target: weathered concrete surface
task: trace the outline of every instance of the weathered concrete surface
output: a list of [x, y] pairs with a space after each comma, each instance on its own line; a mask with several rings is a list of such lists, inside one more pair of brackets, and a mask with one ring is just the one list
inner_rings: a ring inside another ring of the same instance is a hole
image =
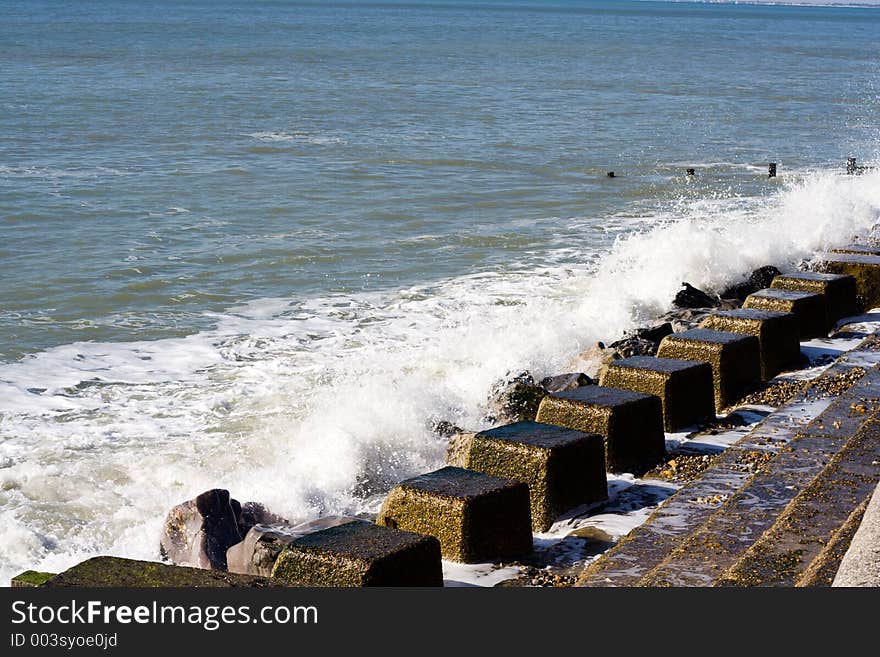
[[[713, 459], [709, 467], [696, 479], [688, 483], [661, 504], [646, 521], [581, 573], [577, 586], [704, 586], [716, 583], [778, 519], [791, 501], [815, 482], [817, 474], [827, 471], [829, 462], [850, 445], [849, 462], [872, 461], [850, 444], [852, 436], [873, 421], [871, 398], [880, 395], [880, 373], [875, 366], [880, 359], [871, 336], [816, 379], [801, 394], [776, 410], [746, 435]], [[852, 520], [845, 516], [834, 535], [805, 566], [795, 582], [803, 586], [823, 581], [845, 542]], [[816, 428], [821, 433], [805, 434], [807, 427]], [[839, 428], [844, 430], [837, 436], [824, 435]], [[850, 513], [853, 507], [844, 502], [844, 514]], [[864, 366], [874, 368], [864, 375]]]
[[168, 565], [163, 563], [133, 560], [116, 557], [103, 556], [89, 559], [49, 579], [41, 586], [50, 587], [125, 587], [143, 588], [166, 587], [186, 588], [199, 587], [257, 587], [278, 586], [278, 583], [265, 578], [248, 576], [213, 570]]
[[880, 256], [873, 255], [843, 254], [830, 253], [825, 255], [821, 268], [828, 273], [852, 276], [855, 280], [860, 304], [862, 310], [868, 309], [880, 306]]
[[844, 254], [854, 254], [865, 255], [880, 256], [880, 247], [873, 246], [862, 244], [851, 244], [846, 246], [835, 248], [830, 250], [831, 253]]
[[791, 290], [769, 288], [749, 295], [743, 304], [743, 308], [791, 313], [797, 317], [799, 325], [800, 340], [806, 340], [827, 335], [827, 313], [825, 297], [821, 294]]
[[445, 468], [400, 482], [387, 496], [376, 520], [377, 524], [436, 537], [440, 542], [443, 557], [450, 560], [467, 563], [518, 557], [532, 551], [532, 540], [529, 489], [525, 483], [455, 467]]
[[671, 335], [663, 338], [658, 351], [658, 357], [706, 362], [712, 366], [715, 409], [718, 413], [736, 402], [753, 388], [761, 380], [760, 359], [760, 345], [757, 337], [735, 333], [698, 328]]
[[761, 376], [764, 381], [769, 380], [781, 372], [796, 368], [801, 359], [799, 339], [799, 322], [793, 314], [744, 308], [714, 313], [702, 321], [701, 328], [751, 335], [758, 337], [761, 363]]
[[605, 460], [607, 469], [612, 472], [644, 472], [658, 462], [665, 455], [665, 438], [663, 428], [662, 404], [659, 397], [631, 391], [597, 386], [589, 386], [549, 395], [543, 399], [539, 408], [536, 421], [603, 436], [605, 440]]
[[833, 579], [833, 587], [880, 587], [880, 485], [874, 491], [872, 495], [859, 525]]
[[28, 588], [40, 586], [58, 573], [52, 573], [29, 570], [21, 573], [12, 578], [10, 582], [10, 587], [15, 588]]
[[466, 466], [467, 458], [475, 432], [461, 432], [450, 437], [447, 445], [445, 461], [447, 465], [455, 466], [464, 468]]
[[519, 422], [478, 433], [474, 436], [465, 466], [469, 469], [526, 483], [529, 487], [533, 528], [537, 531], [544, 531], [551, 526], [559, 514], [572, 508], [608, 498], [604, 456], [604, 440], [601, 436], [536, 422]]
[[823, 294], [826, 302], [827, 322], [826, 327], [830, 330], [839, 319], [855, 315], [858, 311], [856, 281], [852, 276], [815, 272], [797, 272], [799, 273], [781, 275], [774, 278], [770, 288], [793, 290]]
[[296, 539], [311, 533], [357, 520], [356, 518], [344, 516], [327, 516], [293, 526], [285, 525], [256, 525], [249, 530], [244, 539], [227, 550], [227, 567], [230, 572], [242, 574], [269, 577], [278, 556], [284, 547]]
[[436, 538], [381, 526], [363, 521], [356, 521], [310, 534], [290, 543], [277, 558], [272, 574], [273, 580], [293, 586], [350, 587], [395, 586], [443, 586], [440, 543]]
[[713, 390], [713, 374], [711, 364], [677, 359], [636, 356], [612, 362], [603, 373], [600, 383], [604, 387], [624, 389], [658, 396], [662, 401], [665, 431], [674, 431], [715, 418], [715, 406]]
[[815, 560], [821, 556], [825, 547], [845, 525], [851, 513], [869, 497], [875, 488], [880, 474], [880, 423], [871, 420], [855, 435], [811, 484], [798, 494], [774, 524], [716, 584], [720, 586], [796, 586]]

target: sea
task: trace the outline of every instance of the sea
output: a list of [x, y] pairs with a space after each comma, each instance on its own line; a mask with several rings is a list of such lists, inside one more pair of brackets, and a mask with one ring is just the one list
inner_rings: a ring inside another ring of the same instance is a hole
[[26, 568], [56, 572], [96, 553], [158, 560], [158, 536], [168, 508], [212, 487], [227, 488], [237, 500], [260, 502], [295, 523], [326, 515], [373, 513], [394, 482], [442, 466], [446, 441], [431, 428], [444, 421], [469, 430], [487, 428], [487, 399], [499, 379], [527, 370], [537, 378], [568, 371], [576, 354], [666, 312], [683, 280], [716, 293], [763, 264], [795, 269], [822, 250], [870, 234], [880, 219], [880, 172], [846, 175], [847, 157], [870, 167], [880, 156], [880, 12], [877, 8], [600, 0], [408, 0], [303, 2], [291, 0], [0, 0], [0, 584]]

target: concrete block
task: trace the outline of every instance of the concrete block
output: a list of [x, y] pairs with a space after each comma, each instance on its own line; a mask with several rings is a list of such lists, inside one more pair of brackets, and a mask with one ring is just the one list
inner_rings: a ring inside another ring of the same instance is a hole
[[290, 543], [279, 554], [272, 572], [272, 578], [291, 586], [349, 587], [388, 586], [443, 586], [440, 543], [436, 538], [381, 526], [366, 521], [356, 521], [309, 534]]
[[675, 431], [715, 418], [712, 367], [708, 363], [676, 359], [636, 356], [611, 362], [601, 377], [601, 386], [619, 388], [655, 395], [661, 398], [666, 431]]
[[799, 339], [799, 323], [794, 314], [741, 308], [714, 313], [705, 319], [700, 326], [709, 329], [756, 336], [759, 343], [762, 379], [766, 381], [783, 371], [796, 368], [801, 358]]
[[445, 467], [436, 471], [405, 480], [392, 489], [384, 502], [376, 521], [380, 525], [433, 536], [439, 540], [443, 557], [452, 561], [469, 563], [518, 557], [532, 550], [532, 526], [528, 485], [523, 483], [457, 467]]
[[797, 272], [799, 273], [781, 275], [774, 278], [770, 288], [793, 290], [822, 294], [826, 297], [827, 325], [829, 331], [839, 319], [857, 314], [858, 310], [856, 282], [853, 276], [815, 272]]
[[98, 556], [80, 563], [46, 581], [42, 586], [50, 588], [62, 587], [165, 588], [195, 588], [260, 587], [279, 586], [278, 582], [273, 582], [267, 578], [236, 574], [223, 571], [168, 565], [163, 563], [143, 561], [107, 556]]
[[712, 366], [715, 411], [719, 412], [735, 403], [752, 389], [761, 379], [760, 360], [760, 349], [758, 339], [754, 336], [702, 328], [697, 328], [668, 336], [663, 339], [658, 350], [658, 357], [706, 362]]
[[822, 294], [773, 288], [768, 288], [749, 295], [743, 304], [742, 308], [791, 313], [797, 317], [799, 325], [800, 340], [806, 340], [827, 335], [827, 314], [825, 298]]
[[880, 306], [880, 256], [873, 255], [843, 254], [830, 253], [825, 255], [822, 267], [826, 273], [852, 276], [856, 282], [857, 293], [859, 300], [860, 309], [869, 310]]
[[42, 572], [30, 570], [21, 573], [13, 577], [10, 581], [10, 588], [28, 588], [40, 586], [57, 574], [55, 573]]
[[560, 513], [575, 507], [608, 498], [604, 456], [604, 440], [601, 436], [536, 422], [519, 422], [477, 433], [474, 437], [466, 462], [466, 468], [500, 477], [526, 483], [529, 488], [531, 504], [532, 526], [537, 531], [544, 531], [551, 526]]
[[619, 389], [596, 386], [587, 386], [552, 394], [543, 399], [539, 408], [536, 421], [603, 436], [605, 443], [605, 461], [607, 469], [612, 472], [643, 472], [662, 459], [665, 453], [665, 443], [661, 400], [658, 396]]

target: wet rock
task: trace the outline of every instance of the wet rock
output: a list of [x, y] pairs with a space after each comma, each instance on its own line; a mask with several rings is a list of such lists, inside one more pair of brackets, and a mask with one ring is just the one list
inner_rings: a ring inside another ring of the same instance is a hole
[[540, 386], [548, 393], [555, 393], [574, 389], [583, 386], [592, 385], [595, 383], [587, 374], [580, 372], [556, 375], [544, 378], [540, 382]]
[[226, 550], [243, 539], [239, 523], [242, 509], [239, 502], [231, 498], [227, 490], [213, 489], [172, 508], [166, 519], [160, 542], [161, 551], [173, 564], [218, 570], [226, 570]]
[[671, 322], [664, 322], [664, 323], [648, 328], [638, 329], [636, 332], [636, 337], [645, 340], [659, 344], [662, 339], [668, 335], [672, 334], [674, 330]]
[[238, 519], [239, 531], [244, 537], [251, 528], [257, 525], [275, 524], [280, 525], [289, 524], [286, 519], [273, 513], [260, 503], [256, 502], [245, 502], [241, 507], [241, 512]]
[[533, 420], [541, 400], [546, 395], [546, 391], [536, 383], [530, 372], [522, 372], [514, 377], [500, 382], [494, 387], [487, 418], [490, 422], [512, 422]]
[[436, 435], [443, 437], [451, 437], [464, 431], [463, 429], [448, 421], [444, 420], [436, 421], [431, 424], [431, 431]]
[[447, 447], [445, 463], [452, 466], [464, 467], [475, 433], [471, 432], [462, 432], [450, 437]]
[[780, 270], [773, 266], [765, 266], [757, 269], [752, 272], [746, 281], [733, 285], [722, 292], [721, 298], [725, 300], [732, 299], [736, 299], [742, 302], [751, 294], [759, 290], [770, 287], [772, 282], [775, 277], [781, 274]]
[[628, 337], [610, 344], [610, 347], [615, 350], [616, 358], [626, 358], [641, 355], [650, 356], [655, 354], [658, 346], [658, 344], [654, 342], [636, 337]]
[[720, 302], [718, 298], [698, 289], [686, 282], [682, 283], [684, 289], [676, 294], [673, 304], [679, 308], [713, 308], [718, 306]]

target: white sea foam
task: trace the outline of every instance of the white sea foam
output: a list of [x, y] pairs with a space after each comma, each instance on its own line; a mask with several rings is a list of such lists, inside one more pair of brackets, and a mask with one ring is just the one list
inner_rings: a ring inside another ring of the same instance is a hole
[[684, 202], [647, 218], [642, 229], [625, 234], [599, 259], [585, 246], [582, 267], [548, 265], [537, 269], [471, 275], [389, 292], [313, 299], [263, 299], [214, 316], [217, 328], [184, 338], [132, 343], [78, 343], [50, 349], [0, 369], [0, 581], [25, 568], [56, 570], [97, 552], [156, 559], [158, 531], [167, 508], [212, 486], [226, 487], [239, 499], [263, 501], [276, 512], [298, 521], [326, 513], [348, 514], [375, 509], [384, 491], [398, 479], [440, 466], [445, 445], [429, 431], [431, 420], [446, 419], [468, 428], [480, 427], [488, 390], [505, 372], [529, 369], [539, 376], [563, 371], [575, 354], [599, 339], [608, 339], [667, 308], [682, 280], [717, 290], [748, 269], [769, 263], [788, 268], [819, 250], [868, 232], [880, 218], [880, 173], [853, 177], [817, 173], [764, 199], [728, 198]]
[[277, 132], [268, 131], [262, 132], [250, 133], [246, 135], [262, 142], [271, 143], [300, 142], [316, 145], [331, 145], [346, 144], [345, 140], [339, 137], [322, 134], [313, 134], [301, 131], [285, 132]]

